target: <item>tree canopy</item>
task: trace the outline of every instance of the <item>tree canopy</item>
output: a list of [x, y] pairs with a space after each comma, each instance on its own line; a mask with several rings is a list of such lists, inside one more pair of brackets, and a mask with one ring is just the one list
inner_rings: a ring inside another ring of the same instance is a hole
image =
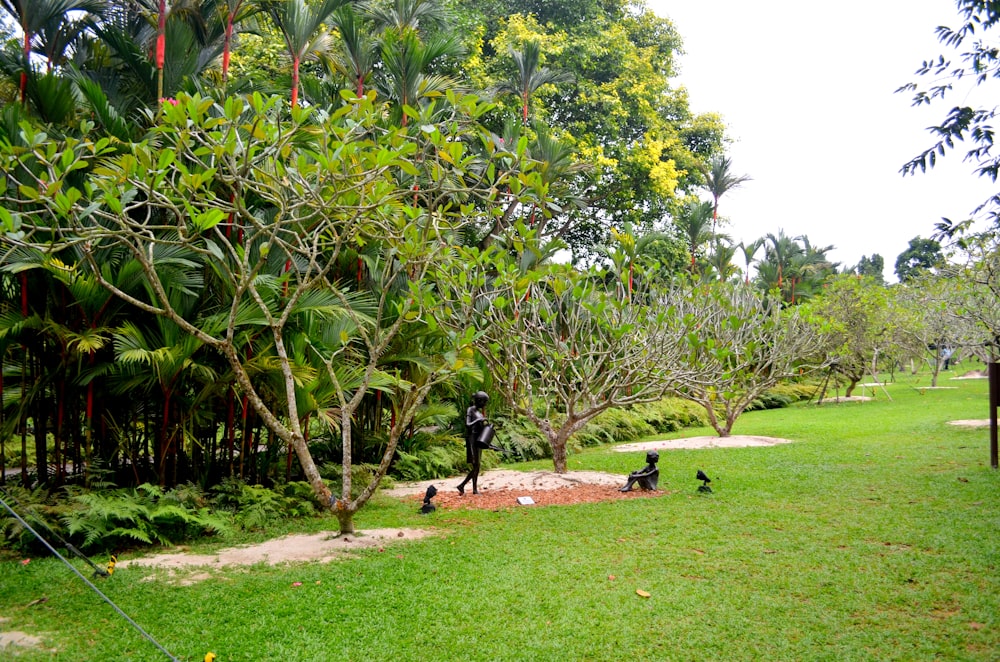
[[[1000, 20], [1000, 3], [992, 0], [954, 0], [961, 21], [957, 27], [938, 26], [935, 30], [938, 40], [955, 55], [941, 54], [936, 58], [924, 61], [915, 73], [930, 80], [926, 87], [912, 81], [900, 87], [896, 92], [913, 92], [912, 105], [917, 106], [943, 103], [956, 92], [964, 101], [969, 98], [968, 87], [994, 86], [1000, 76], [1000, 52], [993, 32]], [[1000, 157], [993, 153], [994, 133], [992, 123], [997, 111], [994, 105], [961, 104], [951, 107], [940, 124], [928, 129], [935, 139], [933, 144], [902, 166], [901, 171], [904, 175], [922, 172], [934, 167], [938, 158], [957, 148], [957, 143], [969, 144], [964, 157], [975, 165], [976, 174], [996, 182], [1000, 172]], [[1000, 192], [982, 203], [976, 212], [986, 211], [996, 225], [1000, 223]], [[945, 226], [953, 225], [945, 218]]]

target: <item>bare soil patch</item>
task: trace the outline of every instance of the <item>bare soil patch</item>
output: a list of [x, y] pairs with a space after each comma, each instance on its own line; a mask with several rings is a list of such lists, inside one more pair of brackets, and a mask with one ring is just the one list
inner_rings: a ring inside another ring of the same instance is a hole
[[352, 551], [419, 539], [433, 533], [422, 529], [373, 529], [366, 531], [360, 531], [353, 535], [340, 536], [335, 532], [323, 532], [315, 534], [294, 534], [252, 545], [222, 549], [213, 554], [191, 554], [181, 551], [119, 561], [117, 565], [118, 569], [134, 567], [182, 568], [198, 566], [214, 568], [262, 563], [273, 565], [289, 562], [311, 561], [330, 562]]
[[[0, 652], [6, 652], [16, 657], [19, 649], [36, 648], [42, 647], [42, 638], [20, 631], [15, 631], [11, 630], [5, 631], [0, 630]], [[0, 617], [0, 628], [4, 628], [4, 624], [11, 619], [4, 617]]]
[[623, 444], [613, 447], [614, 452], [630, 452], [656, 450], [747, 447], [768, 446], [789, 443], [793, 440], [763, 436], [743, 435], [734, 435], [729, 437], [707, 436], [692, 437], [679, 439]]
[[985, 371], [979, 370], [971, 370], [959, 376], [950, 378], [953, 380], [974, 379], [986, 379], [988, 375]]
[[990, 419], [963, 419], [950, 421], [947, 423], [950, 425], [961, 427], [982, 428], [990, 426]]
[[867, 396], [838, 396], [830, 398], [825, 398], [819, 401], [820, 404], [831, 404], [849, 402], [863, 402], [873, 400], [874, 398]]

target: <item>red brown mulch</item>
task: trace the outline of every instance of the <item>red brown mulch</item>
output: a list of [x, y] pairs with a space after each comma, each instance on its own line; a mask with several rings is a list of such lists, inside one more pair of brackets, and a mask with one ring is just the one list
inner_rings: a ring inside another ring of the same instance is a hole
[[[528, 496], [534, 500], [536, 506], [566, 505], [663, 496], [671, 493], [665, 490], [647, 491], [636, 488], [629, 492], [620, 492], [618, 487], [604, 485], [582, 484], [577, 486], [546, 490], [523, 490], [497, 489], [483, 490], [477, 495], [472, 494], [471, 489], [467, 488], [464, 496], [453, 489], [439, 491], [432, 501], [435, 506], [443, 510], [480, 509], [494, 510], [518, 507], [517, 498]], [[415, 495], [411, 497], [417, 503], [422, 502], [422, 495]]]

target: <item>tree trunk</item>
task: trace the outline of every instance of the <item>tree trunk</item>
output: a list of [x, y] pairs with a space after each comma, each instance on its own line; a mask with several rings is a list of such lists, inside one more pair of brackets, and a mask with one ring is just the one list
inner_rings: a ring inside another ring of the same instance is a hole
[[560, 434], [550, 438], [550, 445], [552, 450], [553, 456], [554, 471], [558, 474], [564, 474], [568, 472], [567, 459], [567, 438]]
[[727, 411], [725, 424], [722, 430], [718, 430], [719, 436], [724, 438], [731, 436], [732, 429], [736, 420], [742, 412], [742, 410], [738, 411]]
[[859, 379], [857, 378], [851, 378], [845, 392], [845, 397], [850, 398], [852, 394], [858, 383]]
[[700, 402], [700, 403], [706, 411], [709, 421], [710, 426], [715, 430], [720, 437], [726, 436], [724, 431], [719, 422], [711, 400], [707, 399]]
[[35, 455], [37, 478], [38, 485], [46, 485], [48, 481], [47, 426], [48, 428], [48, 419], [45, 410], [44, 398], [39, 398], [38, 404], [35, 409], [35, 413], [33, 417], [35, 446]]
[[334, 509], [338, 519], [339, 525], [339, 531], [340, 535], [355, 534], [355, 529], [353, 520], [354, 510], [347, 507], [347, 504], [338, 500]]

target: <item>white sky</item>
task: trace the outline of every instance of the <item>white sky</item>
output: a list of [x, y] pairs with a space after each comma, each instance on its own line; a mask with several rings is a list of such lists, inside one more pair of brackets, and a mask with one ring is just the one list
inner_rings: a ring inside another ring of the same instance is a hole
[[960, 89], [931, 107], [911, 108], [909, 93], [893, 93], [902, 84], [919, 79], [912, 74], [926, 58], [958, 57], [937, 42], [934, 30], [938, 25], [959, 26], [954, 0], [844, 0], [832, 3], [786, 0], [646, 0], [653, 12], [671, 19], [685, 42], [678, 83], [688, 87], [693, 112], [720, 112], [734, 142], [729, 147], [734, 172], [754, 178], [721, 200], [719, 213], [732, 219], [726, 230], [737, 243], [783, 229], [789, 236], [807, 235], [814, 246], [835, 245], [829, 255], [844, 266], [854, 266], [863, 255], [882, 254], [887, 279], [894, 281], [894, 261], [914, 236], [930, 237], [940, 217], [963, 220], [995, 190], [988, 180], [972, 174], [972, 165], [963, 162], [963, 145], [927, 173], [904, 178], [898, 173], [901, 165], [933, 143], [925, 127], [940, 123], [952, 106], [972, 102]]

